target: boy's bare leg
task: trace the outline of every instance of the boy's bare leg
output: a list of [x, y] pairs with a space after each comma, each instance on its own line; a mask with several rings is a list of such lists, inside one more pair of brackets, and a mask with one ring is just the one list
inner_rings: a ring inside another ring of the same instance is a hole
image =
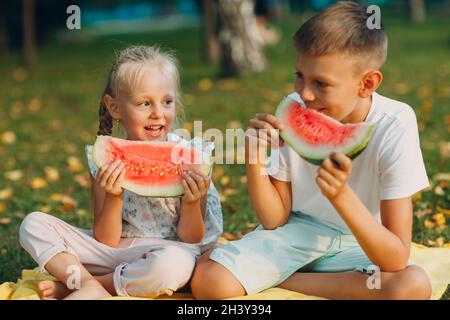
[[381, 272], [380, 284], [379, 288], [370, 289], [367, 282], [369, 275], [357, 272], [321, 273], [296, 273], [279, 285], [279, 287], [309, 295], [333, 299], [413, 299], [417, 300], [422, 299], [430, 299], [431, 293], [431, 286], [427, 275], [422, 269], [416, 266], [410, 266], [403, 270], [396, 272]]
[[[56, 277], [62, 283], [54, 283], [54, 287], [52, 288], [49, 281], [42, 281], [39, 283], [39, 287], [44, 289], [42, 292], [44, 298], [61, 298], [61, 294], [68, 293], [65, 299], [98, 299], [111, 296], [102, 285], [101, 283], [92, 276], [78, 260], [76, 257], [71, 254], [63, 252], [56, 255], [47, 263], [45, 267], [49, 273]], [[75, 283], [79, 283], [80, 287], [75, 290], [63, 292], [62, 286], [65, 286], [68, 291], [67, 284], [68, 282], [72, 282], [73, 279]], [[79, 279], [72, 278], [79, 275]], [[51, 296], [52, 291], [55, 296]]]

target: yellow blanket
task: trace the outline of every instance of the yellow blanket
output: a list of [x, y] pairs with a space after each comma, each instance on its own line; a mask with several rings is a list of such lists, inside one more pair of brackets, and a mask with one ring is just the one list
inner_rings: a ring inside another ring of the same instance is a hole
[[[411, 248], [411, 259], [426, 271], [430, 278], [432, 283], [432, 299], [437, 300], [445, 293], [447, 286], [450, 282], [450, 248], [429, 248], [414, 243]], [[35, 300], [40, 299], [37, 287], [38, 282], [46, 279], [51, 280], [57, 280], [53, 277], [39, 272], [37, 268], [33, 270], [23, 270], [21, 278], [16, 283], [10, 282], [6, 282], [0, 285], [0, 300], [14, 300], [18, 299]], [[323, 299], [318, 297], [309, 296], [279, 288], [271, 288], [256, 294], [233, 298], [234, 299], [275, 300], [312, 300]], [[190, 294], [176, 293], [170, 297], [164, 296], [157, 299], [193, 299]], [[141, 299], [130, 297], [112, 297], [112, 299]]]

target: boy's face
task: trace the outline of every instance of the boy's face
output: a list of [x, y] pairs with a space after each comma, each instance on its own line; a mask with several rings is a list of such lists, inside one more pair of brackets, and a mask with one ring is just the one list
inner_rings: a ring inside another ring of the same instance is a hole
[[301, 97], [308, 108], [314, 109], [344, 123], [362, 122], [367, 114], [363, 109], [367, 111], [370, 106], [367, 106], [366, 99], [359, 96], [362, 75], [357, 75], [355, 71], [355, 67], [350, 57], [344, 54], [333, 54], [321, 56], [308, 56], [297, 53], [295, 90]]

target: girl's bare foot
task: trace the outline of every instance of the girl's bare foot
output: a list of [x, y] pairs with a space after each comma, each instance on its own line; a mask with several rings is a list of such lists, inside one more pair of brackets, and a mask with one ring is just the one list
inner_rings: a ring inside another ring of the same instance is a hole
[[93, 279], [82, 282], [80, 289], [74, 291], [63, 299], [70, 300], [93, 300], [111, 297], [111, 295], [101, 284], [101, 283], [94, 279]]
[[44, 280], [46, 281], [41, 281], [38, 283], [38, 287], [40, 291], [41, 295], [42, 300], [62, 299], [64, 298], [72, 292], [72, 290], [69, 290], [62, 282], [58, 281]]

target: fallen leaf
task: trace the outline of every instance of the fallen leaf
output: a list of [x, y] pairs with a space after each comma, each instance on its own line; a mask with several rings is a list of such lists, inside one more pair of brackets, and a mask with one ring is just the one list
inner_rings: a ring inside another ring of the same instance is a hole
[[47, 181], [40, 177], [34, 177], [29, 183], [30, 187], [33, 189], [39, 189], [47, 187]]
[[6, 171], [4, 174], [5, 178], [12, 181], [16, 181], [20, 180], [23, 176], [23, 174], [22, 170], [16, 169], [18, 170]]
[[88, 210], [82, 209], [78, 209], [74, 212], [76, 212], [76, 215], [81, 216], [86, 216], [88, 212], [86, 211]]
[[229, 184], [231, 180], [229, 176], [223, 176], [220, 180], [221, 185], [224, 186], [228, 185]]
[[86, 172], [86, 173], [75, 175], [73, 179], [74, 179], [74, 181], [78, 183], [81, 187], [86, 188], [88, 188], [90, 185], [90, 178], [89, 173]]
[[33, 113], [39, 111], [41, 108], [42, 104], [40, 99], [38, 98], [33, 98], [28, 104], [28, 110]]
[[4, 212], [6, 209], [7, 208], [5, 204], [4, 203], [0, 203], [0, 212]]
[[14, 69], [12, 76], [13, 76], [13, 79], [19, 82], [25, 81], [27, 79], [28, 75], [28, 73], [26, 69], [21, 67]]
[[425, 220], [424, 222], [424, 226], [429, 229], [430, 229], [434, 228], [436, 224], [433, 222], [429, 220]]
[[204, 91], [208, 91], [212, 88], [213, 84], [213, 83], [210, 79], [206, 78], [202, 78], [198, 83], [198, 86], [200, 90]]
[[434, 220], [437, 225], [442, 225], [446, 224], [446, 219], [443, 213], [437, 213], [432, 216]]
[[8, 188], [2, 189], [0, 191], [0, 200], [8, 200], [12, 198], [13, 194], [13, 189], [9, 187]]
[[47, 180], [48, 180], [52, 182], [57, 181], [60, 179], [60, 175], [58, 170], [53, 167], [49, 166], [45, 166], [44, 171], [46, 175]]
[[82, 164], [79, 158], [78, 158], [74, 156], [70, 156], [69, 158], [68, 156], [67, 162], [69, 171], [74, 172], [78, 172], [82, 170], [83, 168]]
[[16, 139], [16, 136], [14, 132], [11, 131], [7, 131], [2, 134], [1, 139], [4, 144], [11, 144], [15, 143]]
[[11, 219], [7, 217], [2, 217], [4, 218], [0, 218], [0, 224], [5, 225], [5, 224], [9, 224], [11, 221]]

